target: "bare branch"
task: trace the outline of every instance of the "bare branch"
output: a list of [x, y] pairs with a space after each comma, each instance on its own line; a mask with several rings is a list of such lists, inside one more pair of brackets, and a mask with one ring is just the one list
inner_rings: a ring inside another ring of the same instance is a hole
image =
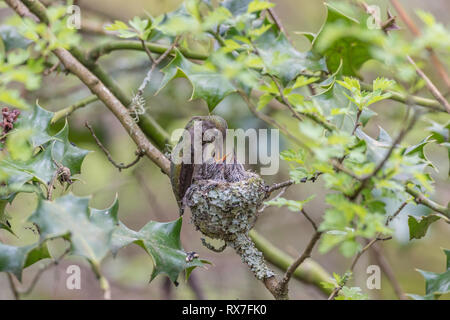
[[100, 148], [105, 154], [110, 162], [120, 171], [124, 169], [127, 169], [133, 166], [139, 162], [139, 161], [145, 154], [143, 151], [139, 150], [136, 151], [136, 159], [130, 163], [126, 165], [122, 163], [118, 163], [113, 160], [111, 155], [109, 151], [104, 146], [96, 135], [93, 129], [88, 122], [85, 122], [85, 125], [91, 133], [97, 144]]
[[14, 280], [12, 276], [9, 272], [6, 272], [7, 277], [10, 288], [12, 292], [13, 296], [15, 300], [19, 300], [20, 299], [20, 295], [14, 282]]
[[417, 65], [414, 61], [410, 56], [407, 56], [407, 60], [413, 65], [416, 70], [416, 72], [425, 82], [426, 86], [433, 96], [444, 106], [448, 113], [450, 113], [450, 104], [445, 98], [439, 90], [428, 77]]
[[[421, 36], [421, 32], [419, 28], [415, 24], [398, 0], [391, 0], [392, 5], [394, 6], [401, 19], [403, 20], [413, 35], [417, 37]], [[448, 88], [450, 88], [450, 79], [444, 66], [434, 51], [431, 47], [427, 47], [427, 50], [430, 52], [431, 60], [438, 72]]]
[[89, 104], [94, 102], [98, 100], [98, 98], [96, 95], [92, 95], [70, 106], [55, 112], [53, 118], [51, 119], [51, 123], [53, 124], [57, 122], [59, 120], [67, 117], [72, 113], [80, 108], [87, 106]]
[[371, 247], [371, 251], [377, 263], [391, 284], [398, 298], [402, 300], [408, 300], [398, 281], [396, 278], [394, 273], [389, 263], [385, 257], [382, 253], [381, 248], [376, 244], [375, 244]]

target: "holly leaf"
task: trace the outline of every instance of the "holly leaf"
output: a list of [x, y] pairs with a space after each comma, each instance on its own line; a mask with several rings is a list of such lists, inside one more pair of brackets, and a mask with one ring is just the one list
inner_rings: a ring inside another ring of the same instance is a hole
[[359, 70], [364, 63], [372, 58], [371, 48], [374, 43], [377, 43], [382, 36], [379, 31], [368, 29], [356, 19], [351, 17], [329, 3], [325, 3], [327, 11], [327, 18], [317, 34], [313, 35], [308, 35], [308, 39], [312, 42], [312, 52], [322, 55], [326, 58], [326, 64], [329, 70], [334, 73], [342, 62], [342, 75], [357, 76]]
[[408, 224], [409, 228], [410, 240], [415, 239], [419, 239], [425, 236], [428, 229], [431, 224], [439, 220], [442, 216], [434, 214], [430, 214], [430, 215], [419, 217], [421, 218], [417, 218], [415, 217], [410, 215], [408, 218]]
[[51, 135], [48, 132], [49, 125], [54, 113], [43, 109], [37, 102], [34, 107], [30, 110], [25, 111], [21, 113], [15, 125], [17, 129], [31, 130], [32, 132], [30, 139], [33, 148], [40, 146], [46, 143], [52, 139]]
[[209, 61], [205, 61], [205, 65], [198, 65], [191, 62], [183, 56], [181, 52], [177, 50], [175, 58], [165, 67], [161, 70], [164, 74], [159, 91], [163, 89], [172, 79], [183, 77], [189, 80], [193, 86], [193, 90], [191, 100], [199, 98], [205, 100], [210, 111], [214, 110], [218, 103], [222, 101], [225, 97], [236, 90], [232, 83], [222, 74], [217, 72], [207, 67]]
[[126, 227], [124, 224], [120, 223], [119, 227], [114, 231], [112, 242], [112, 250], [114, 254], [121, 248], [133, 243], [137, 244], [145, 250], [152, 258], [154, 267], [151, 275], [150, 282], [158, 275], [162, 273], [167, 275], [175, 284], [180, 272], [186, 269], [191, 272], [192, 268], [202, 266], [208, 261], [196, 259], [190, 262], [186, 262], [186, 253], [182, 248], [180, 238], [180, 234], [182, 223], [182, 217], [174, 221], [163, 223], [152, 221], [148, 223], [140, 230], [136, 232]]
[[51, 258], [46, 244], [47, 243], [35, 244], [19, 247], [12, 246], [0, 243], [0, 272], [10, 272], [14, 274], [20, 282], [22, 278], [22, 271], [27, 267], [43, 259]]
[[[52, 112], [47, 111], [36, 104], [33, 109], [22, 113], [19, 117], [13, 132], [33, 132], [27, 135], [28, 141], [32, 148], [39, 147], [38, 151], [31, 156], [31, 158], [21, 161], [12, 158], [12, 154], [0, 161], [0, 180], [6, 184], [9, 189], [14, 190], [21, 189], [27, 182], [36, 181], [46, 185], [51, 181], [58, 169], [57, 164], [69, 168], [71, 175], [80, 173], [81, 166], [82, 162], [89, 151], [74, 146], [69, 140], [69, 127], [67, 121], [63, 128], [55, 135], [50, 135], [49, 130], [50, 122], [53, 116]], [[8, 145], [10, 137], [8, 137], [7, 144]]]
[[54, 136], [51, 138], [54, 140], [51, 147], [52, 151], [52, 159], [56, 161], [66, 167], [70, 169], [72, 175], [80, 173], [81, 167], [83, 161], [86, 156], [90, 151], [79, 148], [72, 144], [69, 140], [69, 126], [66, 120], [65, 126]]
[[249, 4], [253, 1], [251, 0], [226, 0], [221, 3], [222, 6], [226, 8], [235, 16], [241, 15], [247, 13]]
[[409, 147], [404, 151], [404, 155], [409, 156], [416, 156], [422, 160], [426, 165], [431, 167], [435, 169], [434, 165], [432, 163], [426, 156], [424, 152], [424, 148], [430, 143], [435, 141], [431, 139], [433, 135], [430, 135], [417, 144]]
[[[264, 63], [264, 71], [279, 78], [283, 83], [284, 85], [293, 80], [305, 70], [312, 71], [327, 71], [324, 59], [317, 56], [310, 52], [299, 52], [292, 45], [283, 33], [279, 32], [279, 29], [273, 24], [269, 29], [256, 39], [254, 43]], [[264, 23], [268, 24], [270, 22], [267, 21]]]
[[337, 300], [367, 300], [369, 299], [368, 295], [362, 293], [362, 292], [361, 288], [357, 287], [350, 287], [344, 286], [340, 291], [339, 295], [334, 299]]
[[94, 266], [98, 267], [103, 259], [109, 252], [112, 234], [117, 224], [117, 199], [110, 208], [102, 210], [90, 210], [88, 206], [89, 198], [76, 196], [69, 194], [53, 201], [49, 201], [40, 199], [37, 208], [28, 219], [39, 227], [41, 243], [49, 239], [59, 237], [63, 237], [70, 240], [72, 247], [72, 253], [84, 257]]
[[20, 48], [21, 49], [26, 49], [32, 42], [31, 40], [27, 39], [20, 34], [15, 27], [6, 25], [4, 25], [0, 27], [0, 37], [4, 45], [5, 52], [16, 49]]
[[420, 270], [416, 270], [425, 278], [425, 292], [426, 292], [425, 296], [415, 295], [410, 295], [413, 299], [430, 300], [436, 300], [442, 295], [450, 293], [450, 250], [446, 249], [443, 249], [444, 253], [446, 256], [446, 270], [442, 273], [437, 273]]

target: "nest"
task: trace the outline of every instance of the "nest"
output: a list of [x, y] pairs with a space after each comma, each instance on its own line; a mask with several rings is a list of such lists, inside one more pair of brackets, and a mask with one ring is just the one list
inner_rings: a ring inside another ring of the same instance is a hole
[[192, 214], [191, 221], [201, 233], [211, 238], [223, 240], [227, 246], [233, 247], [241, 257], [243, 262], [247, 264], [258, 279], [263, 279], [275, 275], [266, 265], [262, 254], [255, 246], [251, 239], [249, 238], [248, 233], [254, 226], [256, 222], [258, 214], [258, 209], [266, 197], [267, 193], [267, 186], [259, 175], [248, 171], [244, 171], [239, 180], [232, 182], [224, 180], [197, 180], [190, 187], [186, 194], [186, 204], [190, 207]]

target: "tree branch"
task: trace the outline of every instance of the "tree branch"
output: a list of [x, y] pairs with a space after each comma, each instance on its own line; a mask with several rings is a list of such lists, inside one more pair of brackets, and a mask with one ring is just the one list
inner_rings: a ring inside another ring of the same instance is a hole
[[[438, 101], [417, 96], [410, 95], [410, 96], [405, 94], [393, 91], [388, 90], [384, 91], [392, 95], [388, 99], [403, 103], [404, 104], [408, 104], [408, 101], [413, 104], [423, 107], [429, 108], [430, 110], [442, 112], [447, 112], [441, 105]], [[369, 91], [373, 91], [373, 86], [370, 84], [360, 82], [362, 90]]]
[[418, 204], [420, 204], [424, 205], [437, 212], [442, 214], [448, 218], [450, 218], [450, 209], [443, 206], [429, 199], [423, 194], [415, 189], [410, 185], [407, 184], [405, 187], [405, 191], [414, 197], [414, 201]]
[[449, 103], [438, 89], [423, 71], [421, 70], [410, 56], [407, 56], [407, 60], [413, 65], [416, 70], [416, 72], [425, 82], [426, 86], [431, 93], [441, 104], [446, 109], [449, 114], [450, 112], [450, 103]]
[[[120, 50], [124, 50], [145, 51], [140, 41], [127, 40], [125, 41], [111, 41], [93, 48], [87, 55], [89, 61], [94, 62], [100, 57], [108, 54], [114, 51]], [[151, 52], [159, 54], [162, 54], [168, 50], [170, 46], [154, 43], [149, 42], [145, 42], [145, 47]], [[206, 60], [209, 56], [204, 54], [193, 52], [180, 48], [180, 52], [186, 57], [190, 59], [199, 60]], [[174, 48], [168, 53], [173, 55], [176, 53]]]
[[[329, 295], [332, 290], [328, 288], [324, 288], [321, 283], [324, 282], [330, 282], [331, 277], [325, 269], [317, 263], [311, 259], [303, 262], [301, 266], [295, 270], [292, 276], [293, 277], [305, 283], [312, 284], [324, 293], [324, 294]], [[276, 247], [255, 230], [251, 230], [249, 234], [258, 249], [263, 252], [266, 260], [282, 270], [287, 270], [294, 261], [294, 259], [290, 256]], [[272, 285], [275, 280], [271, 280]]]
[[118, 163], [113, 160], [111, 154], [101, 142], [96, 135], [93, 129], [87, 121], [86, 120], [85, 125], [91, 133], [91, 134], [99, 147], [105, 154], [110, 162], [120, 171], [124, 169], [126, 169], [130, 168], [139, 162], [140, 159], [145, 155], [142, 151], [138, 150], [136, 152], [136, 159], [127, 165], [125, 165], [122, 163]]
[[55, 123], [59, 120], [67, 117], [72, 113], [77, 110], [86, 106], [96, 101], [98, 101], [98, 97], [96, 95], [92, 95], [70, 106], [55, 112], [53, 117], [51, 120], [51, 124]]

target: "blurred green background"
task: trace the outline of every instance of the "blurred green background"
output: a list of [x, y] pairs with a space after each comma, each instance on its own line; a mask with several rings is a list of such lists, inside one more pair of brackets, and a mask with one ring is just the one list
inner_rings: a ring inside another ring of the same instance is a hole
[[[116, 161], [127, 163], [134, 159], [135, 145], [118, 122], [100, 102], [96, 102], [70, 116], [71, 140], [78, 145], [92, 151], [84, 162], [79, 180], [71, 189], [77, 196], [92, 195], [91, 206], [101, 208], [107, 207], [118, 193], [120, 204], [120, 219], [131, 228], [137, 230], [150, 220], [167, 221], [177, 218], [178, 210], [169, 181], [147, 158], [133, 168], [119, 172], [109, 163], [84, 126], [84, 121], [89, 120]], [[113, 298], [128, 299], [194, 299], [200, 296], [209, 299], [270, 299], [271, 295], [240, 261], [240, 257], [230, 249], [220, 254], [212, 253], [201, 245], [200, 236], [189, 222], [190, 212], [186, 213], [181, 238], [186, 251], [194, 250], [214, 264], [206, 270], [198, 269], [194, 272], [198, 290], [196, 294], [182, 279], [177, 289], [160, 276], [148, 285], [152, 266], [150, 258], [138, 246], [122, 249], [116, 258], [108, 257], [101, 266], [111, 283]], [[441, 273], [445, 265], [445, 258], [440, 248], [450, 248], [449, 226], [441, 220], [433, 225], [426, 236], [420, 240], [408, 241], [407, 216], [425, 209], [408, 205], [392, 225], [396, 228], [394, 240], [380, 244], [405, 292], [423, 294], [425, 287], [423, 278], [415, 268]], [[100, 299], [102, 294], [94, 275], [85, 261], [75, 258], [70, 258], [45, 273], [30, 297], [34, 299]], [[191, 116], [208, 114], [207, 106], [201, 101], [189, 101], [191, 86], [185, 78], [172, 81], [158, 96], [153, 96], [160, 80], [156, 76], [145, 93], [148, 110], [168, 132], [184, 126]], [[311, 226], [302, 216], [284, 209], [268, 208], [258, 221], [256, 229], [281, 249], [296, 257], [302, 251], [312, 234]], [[81, 8], [82, 18], [94, 21], [100, 26], [115, 19], [126, 20], [149, 11], [154, 16], [173, 10], [180, 4], [181, 0], [99, 0], [95, 1], [83, 0], [78, 2]], [[308, 43], [293, 31], [317, 32], [325, 18], [325, 8], [321, 0], [277, 0], [275, 9], [299, 49], [308, 50]], [[90, 94], [75, 78], [54, 73], [44, 78], [41, 90], [27, 95], [29, 102], [37, 98], [44, 108], [54, 111], [64, 108]], [[131, 97], [144, 77], [149, 65], [148, 59], [144, 52], [118, 51], [101, 60], [102, 65]], [[15, 244], [26, 244], [35, 240], [36, 236], [31, 230], [17, 228], [36, 207], [36, 198], [22, 194], [7, 210], [13, 218], [11, 222], [19, 238], [0, 231], [0, 240]], [[254, 117], [237, 95], [230, 95], [213, 111], [224, 117], [232, 128], [266, 128], [265, 124]], [[425, 151], [437, 168], [429, 171], [436, 181], [435, 201], [446, 204], [450, 198], [447, 155], [445, 149], [430, 145]], [[396, 134], [405, 106], [393, 101], [383, 101], [371, 107], [379, 115], [372, 120], [366, 131], [373, 136], [378, 135], [378, 124], [392, 134]], [[318, 195], [305, 209], [319, 222], [324, 209], [323, 181], [288, 188], [285, 198], [304, 199], [312, 194]], [[367, 278], [366, 267], [374, 262], [370, 254], [366, 254], [359, 261], [353, 282], [372, 298], [391, 299], [396, 297], [390, 285], [383, 277], [381, 290], [367, 290], [365, 284]], [[450, 19], [450, 2], [446, 0], [421, 1], [409, 0], [401, 2], [413, 18], [415, 9], [429, 11], [445, 25]], [[351, 262], [334, 250], [325, 256], [313, 251], [313, 258], [330, 272], [343, 273]], [[316, 288], [294, 280], [290, 284], [291, 299], [324, 299], [324, 295]], [[82, 267], [82, 290], [66, 290], [66, 266], [76, 263]], [[287, 124], [294, 133], [297, 127], [287, 112], [273, 108], [268, 111], [275, 118]], [[363, 67], [363, 75], [367, 83], [380, 74], [378, 63], [370, 62]], [[407, 143], [416, 143], [425, 138], [423, 128], [426, 124], [422, 122], [406, 137]], [[275, 176], [265, 177], [268, 183], [288, 180], [288, 165], [281, 161], [281, 171]], [[5, 275], [0, 274], [0, 299], [11, 299]], [[87, 48], [109, 39], [85, 34], [83, 47]], [[23, 283], [27, 284], [39, 268], [38, 263], [25, 271]], [[425, 70], [439, 88], [444, 88], [439, 78], [431, 67]], [[441, 123], [449, 120], [448, 114], [429, 117]], [[381, 6], [384, 15], [389, 1], [367, 1]], [[8, 9], [0, 9], [0, 19], [4, 20], [12, 12]], [[283, 139], [280, 149], [289, 148], [289, 142]], [[405, 36], [410, 37], [408, 30], [402, 29]], [[55, 126], [55, 130], [63, 126], [61, 121]], [[58, 245], [54, 245], [53, 252], [59, 251]]]

